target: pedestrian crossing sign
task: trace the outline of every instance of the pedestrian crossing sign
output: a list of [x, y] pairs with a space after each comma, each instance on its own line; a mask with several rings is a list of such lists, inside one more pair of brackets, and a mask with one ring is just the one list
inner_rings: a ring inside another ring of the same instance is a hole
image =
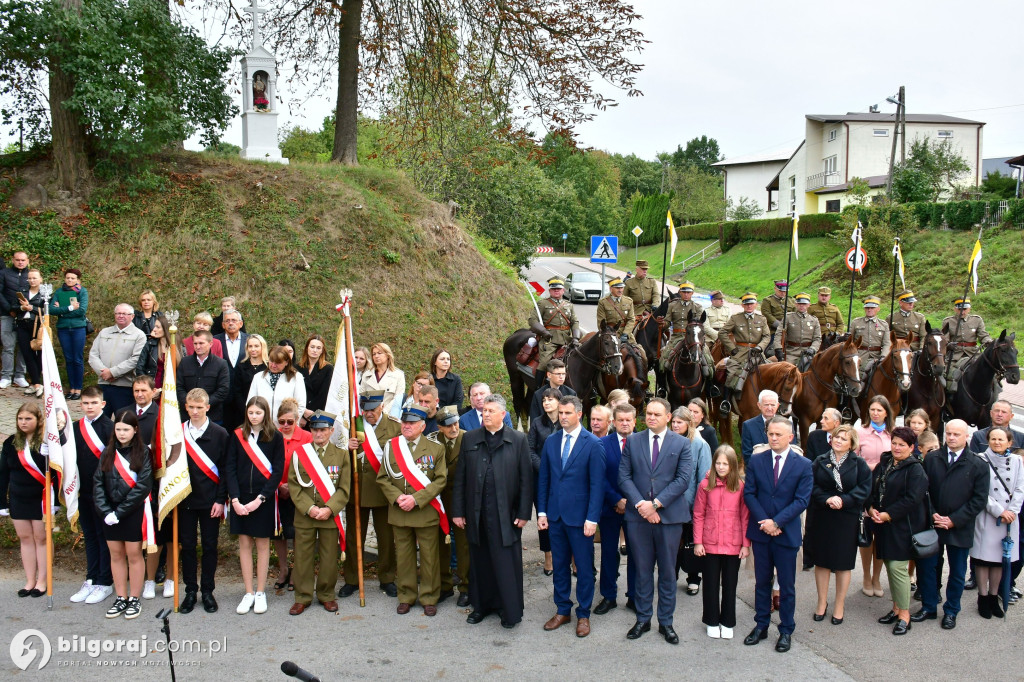
[[591, 252], [590, 263], [616, 263], [618, 250], [618, 236], [605, 236], [595, 235], [591, 237]]

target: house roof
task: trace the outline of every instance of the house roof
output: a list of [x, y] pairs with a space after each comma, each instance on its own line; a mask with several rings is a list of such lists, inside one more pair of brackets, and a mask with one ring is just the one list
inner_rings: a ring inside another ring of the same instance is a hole
[[[845, 114], [830, 115], [826, 114], [806, 114], [807, 119], [828, 123], [835, 122], [879, 122], [894, 123], [896, 113], [852, 112]], [[940, 114], [907, 114], [905, 120], [909, 123], [963, 124], [980, 125], [985, 125], [983, 122]]]
[[766, 187], [766, 190], [770, 191], [775, 190], [775, 191], [779, 190], [779, 178], [782, 172], [803, 146], [807, 142], [804, 139], [791, 154], [777, 174], [773, 178]]
[[[868, 184], [869, 188], [878, 188], [887, 186], [888, 182], [888, 175], [879, 175], [877, 176], [870, 176], [863, 178]], [[820, 195], [824, 194], [839, 193], [848, 191], [851, 183], [847, 182], [839, 185], [829, 186], [816, 191], [814, 193]]]
[[787, 161], [793, 154], [793, 147], [787, 147], [781, 149], [731, 157], [712, 164], [714, 166], [727, 166], [760, 163], [775, 161]]
[[1007, 165], [1014, 166], [1024, 166], [1024, 155], [1006, 159], [1005, 162]]

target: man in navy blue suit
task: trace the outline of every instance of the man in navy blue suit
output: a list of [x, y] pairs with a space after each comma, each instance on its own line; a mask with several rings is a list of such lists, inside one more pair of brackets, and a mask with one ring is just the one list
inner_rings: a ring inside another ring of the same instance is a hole
[[758, 398], [758, 406], [761, 414], [743, 422], [741, 429], [741, 451], [745, 468], [749, 465], [750, 458], [756, 445], [768, 443], [766, 428], [769, 421], [774, 418], [779, 406], [778, 393], [767, 389], [760, 392]]
[[[484, 399], [491, 394], [489, 386], [486, 383], [478, 382], [471, 385], [470, 390], [470, 397], [471, 409], [460, 416], [459, 423], [460, 428], [465, 431], [470, 431], [481, 427], [481, 411], [484, 403]], [[505, 413], [504, 424], [510, 429], [514, 429], [513, 424], [508, 412]]]
[[794, 629], [796, 558], [801, 542], [800, 515], [808, 506], [813, 484], [812, 465], [791, 443], [793, 434], [791, 421], [776, 416], [767, 424], [768, 447], [758, 447], [750, 460], [744, 483], [744, 500], [750, 512], [747, 536], [752, 542], [755, 567], [755, 626], [743, 643], [754, 646], [767, 637], [770, 620], [773, 577], [777, 574], [780, 592], [780, 633], [775, 649], [781, 653], [789, 650]]
[[692, 519], [684, 497], [695, 466], [689, 440], [667, 429], [672, 414], [670, 404], [662, 398], [654, 398], [648, 403], [645, 416], [647, 430], [628, 436], [619, 466], [619, 487], [627, 500], [625, 514], [630, 560], [636, 564], [636, 585], [635, 600], [637, 621], [627, 634], [627, 639], [637, 639], [650, 630], [653, 608], [655, 564], [658, 569], [658, 609], [659, 631], [670, 644], [679, 644], [679, 638], [672, 627], [676, 598], [676, 560], [684, 523]]
[[578, 602], [576, 636], [585, 638], [590, 632], [590, 608], [593, 600], [595, 579], [593, 571], [594, 551], [593, 538], [597, 529], [605, 494], [605, 451], [600, 439], [581, 427], [582, 403], [577, 396], [566, 396], [559, 401], [558, 414], [561, 429], [548, 436], [542, 451], [538, 487], [538, 529], [549, 529], [553, 563], [554, 600], [558, 611], [544, 626], [545, 630], [552, 631], [571, 621], [571, 577], [570, 559], [575, 559], [577, 574], [576, 598]]
[[[620, 462], [626, 438], [634, 433], [636, 411], [632, 405], [625, 403], [616, 406], [613, 412], [613, 432], [601, 439], [605, 452], [606, 467], [605, 472], [605, 494], [599, 526], [601, 537], [600, 602], [594, 609], [595, 614], [602, 615], [617, 607], [617, 581], [619, 564], [618, 539], [622, 528], [627, 500], [619, 489], [618, 480]], [[634, 562], [627, 562], [627, 600], [633, 599]]]

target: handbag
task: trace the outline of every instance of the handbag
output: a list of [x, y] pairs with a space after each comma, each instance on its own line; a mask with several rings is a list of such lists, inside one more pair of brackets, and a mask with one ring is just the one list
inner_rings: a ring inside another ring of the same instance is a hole
[[41, 351], [43, 346], [42, 329], [43, 325], [42, 316], [38, 315], [34, 319], [33, 336], [30, 342], [30, 349], [33, 351]]
[[869, 524], [866, 514], [863, 511], [860, 516], [857, 540], [857, 546], [863, 548], [872, 546], [873, 541], [873, 533], [872, 528]]
[[929, 522], [929, 528], [912, 535], [912, 553], [915, 559], [922, 559], [931, 557], [936, 555], [940, 552], [939, 538], [932, 521], [933, 513], [929, 492], [926, 492], [927, 510]]
[[86, 323], [85, 328], [87, 336], [93, 334], [96, 330], [93, 324], [87, 316], [85, 319]]

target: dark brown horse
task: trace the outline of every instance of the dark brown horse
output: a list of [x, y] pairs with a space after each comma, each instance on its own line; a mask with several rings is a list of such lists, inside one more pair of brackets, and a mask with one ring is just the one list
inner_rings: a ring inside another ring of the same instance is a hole
[[983, 352], [975, 356], [966, 366], [959, 381], [958, 390], [947, 402], [947, 412], [954, 418], [958, 418], [979, 428], [987, 427], [990, 422], [990, 409], [998, 394], [997, 388], [1002, 378], [1011, 384], [1017, 384], [1021, 378], [1017, 359], [1017, 350], [1014, 343], [1015, 333], [1007, 334], [1005, 328], [998, 338], [987, 346]]
[[[777, 393], [779, 397], [778, 416], [792, 416], [794, 402], [801, 392], [803, 378], [797, 367], [789, 362], [761, 363], [750, 370], [739, 398], [739, 424], [761, 413], [757, 405], [758, 396], [762, 390], [771, 390]], [[716, 426], [721, 440], [733, 446], [732, 425], [732, 412], [723, 415], [720, 410], [716, 414]]]
[[683, 338], [676, 346], [669, 358], [666, 370], [667, 398], [674, 409], [688, 404], [693, 398], [704, 396], [706, 383], [702, 370], [701, 362], [705, 341], [703, 325], [707, 316], [703, 311], [699, 319], [694, 319], [691, 311], [688, 316]]
[[656, 381], [655, 393], [660, 396], [665, 396], [667, 391], [665, 374], [660, 368], [660, 362], [661, 354], [667, 338], [668, 324], [665, 317], [670, 300], [679, 299], [679, 294], [671, 294], [655, 308], [652, 313], [642, 315], [634, 330], [634, 336], [646, 355], [649, 367], [654, 370]]
[[622, 370], [618, 375], [602, 372], [597, 387], [601, 401], [607, 403], [608, 394], [614, 389], [624, 389], [628, 394], [630, 403], [636, 409], [638, 414], [643, 413], [646, 400], [648, 383], [646, 367], [638, 352], [628, 344], [622, 344], [620, 338], [620, 348], [622, 356]]
[[941, 423], [942, 409], [945, 404], [945, 361], [946, 341], [940, 330], [931, 328], [926, 321], [926, 332], [922, 351], [916, 355], [913, 366], [913, 376], [910, 390], [907, 395], [907, 413], [918, 408], [925, 410], [929, 417], [932, 427], [937, 433], [941, 433]]
[[889, 356], [879, 359], [869, 376], [868, 383], [861, 392], [857, 402], [862, 423], [866, 418], [869, 403], [875, 396], [882, 395], [888, 400], [893, 409], [898, 411], [901, 404], [902, 395], [911, 389], [913, 354], [908, 339], [893, 337]]
[[604, 376], [614, 377], [616, 381], [623, 372], [623, 359], [618, 334], [604, 324], [600, 332], [589, 332], [581, 338], [579, 344], [569, 349], [563, 359], [566, 364], [566, 385], [574, 389], [583, 403], [585, 413], [589, 415], [590, 408], [595, 402], [595, 398], [601, 394], [601, 386]]
[[826, 350], [820, 351], [812, 358], [810, 368], [802, 374], [802, 389], [796, 399], [794, 411], [799, 423], [800, 443], [805, 445], [811, 425], [818, 420], [827, 407], [838, 408], [841, 393], [855, 397], [860, 393], [862, 387], [858, 369], [858, 348], [860, 344], [859, 338], [855, 341], [848, 339], [833, 344]]
[[516, 359], [520, 349], [535, 333], [529, 329], [518, 329], [507, 338], [503, 345], [503, 356], [509, 378], [511, 395], [513, 404], [513, 423], [517, 414], [524, 430], [528, 429], [529, 419], [529, 412], [536, 385], [534, 380], [526, 375], [519, 367]]

